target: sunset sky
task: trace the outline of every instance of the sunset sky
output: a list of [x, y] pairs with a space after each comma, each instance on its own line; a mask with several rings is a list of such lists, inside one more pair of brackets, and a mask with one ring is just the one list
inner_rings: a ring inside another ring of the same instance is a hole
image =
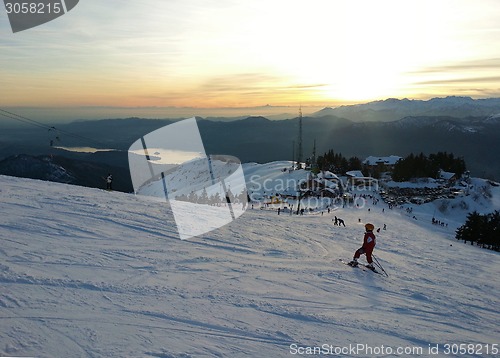
[[450, 95], [466, 95], [475, 98], [500, 97], [500, 2], [493, 0], [464, 1], [460, 0], [373, 0], [359, 1], [313, 0], [309, 1], [271, 0], [172, 0], [166, 1], [80, 0], [80, 4], [67, 14], [53, 21], [26, 31], [12, 33], [5, 11], [0, 12], [0, 107], [170, 107], [249, 107], [269, 104], [273, 106], [333, 106], [393, 97], [421, 99]]

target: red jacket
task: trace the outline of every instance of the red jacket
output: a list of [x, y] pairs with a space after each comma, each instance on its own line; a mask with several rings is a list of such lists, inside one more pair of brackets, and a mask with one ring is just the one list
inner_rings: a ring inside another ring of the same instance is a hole
[[374, 232], [366, 232], [364, 236], [363, 247], [366, 253], [367, 252], [372, 252], [376, 244], [376, 239], [374, 234], [372, 233]]

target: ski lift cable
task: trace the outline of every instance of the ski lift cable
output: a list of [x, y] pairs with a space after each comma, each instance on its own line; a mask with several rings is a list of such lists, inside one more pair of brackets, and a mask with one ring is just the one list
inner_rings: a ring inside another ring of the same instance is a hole
[[104, 143], [94, 139], [59, 129], [54, 126], [50, 126], [34, 120], [8, 111], [0, 108], [0, 115], [4, 115], [2, 116], [13, 119], [24, 123], [29, 124], [36, 126], [40, 128], [48, 129], [49, 131], [53, 130], [71, 137], [93, 142], [93, 143], [105, 146]]
[[48, 129], [48, 130], [52, 129], [54, 129], [50, 127], [41, 123], [29, 121], [26, 119], [22, 118], [18, 118], [16, 114], [0, 109], [0, 115], [15, 120], [28, 124], [34, 125], [41, 128]]

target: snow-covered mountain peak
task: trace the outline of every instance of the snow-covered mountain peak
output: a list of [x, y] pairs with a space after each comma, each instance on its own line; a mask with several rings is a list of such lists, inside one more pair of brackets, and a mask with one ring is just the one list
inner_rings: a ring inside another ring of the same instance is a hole
[[[478, 99], [462, 96], [450, 96], [446, 97], [438, 97], [427, 100], [416, 100], [389, 98], [389, 99], [370, 102], [362, 104], [346, 105], [328, 109], [328, 115], [334, 115], [359, 122], [382, 121], [392, 121], [411, 116], [422, 116], [453, 117], [460, 118], [488, 116], [499, 111], [500, 111], [500, 99], [496, 98]], [[317, 113], [327, 113], [323, 110]]]

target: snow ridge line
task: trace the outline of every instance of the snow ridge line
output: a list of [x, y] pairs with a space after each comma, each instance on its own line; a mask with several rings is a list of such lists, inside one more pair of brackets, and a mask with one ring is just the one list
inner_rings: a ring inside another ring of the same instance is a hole
[[103, 285], [97, 285], [93, 283], [76, 280], [48, 279], [41, 279], [35, 278], [32, 276], [25, 275], [21, 276], [15, 277], [0, 276], [0, 284], [12, 284], [35, 285], [54, 287], [62, 287], [72, 289], [78, 289], [101, 292], [116, 293], [134, 294], [138, 295], [159, 294], [163, 295], [168, 294], [176, 294], [171, 290], [166, 288], [162, 289], [154, 288], [147, 286], [134, 286], [130, 285], [126, 286], [118, 286], [102, 284]]
[[[272, 337], [268, 335], [263, 335], [238, 329], [225, 327], [213, 324], [201, 322], [195, 320], [176, 317], [163, 313], [159, 313], [147, 311], [125, 310], [122, 312], [142, 315], [189, 325], [204, 329], [198, 333], [205, 335], [211, 335], [215, 336], [233, 338], [252, 341], [282, 345], [289, 345], [291, 340], [288, 336], [281, 333], [282, 332], [278, 332], [286, 338]], [[192, 330], [182, 329], [176, 328], [176, 330], [182, 331], [193, 332]], [[216, 331], [220, 333], [210, 332], [212, 331]]]

